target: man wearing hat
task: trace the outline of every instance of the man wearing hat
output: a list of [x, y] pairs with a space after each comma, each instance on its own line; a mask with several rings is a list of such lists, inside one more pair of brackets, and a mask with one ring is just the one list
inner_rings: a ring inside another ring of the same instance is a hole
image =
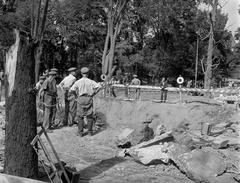
[[129, 78], [129, 74], [128, 73], [124, 73], [123, 82], [123, 83], [125, 86], [125, 97], [128, 97], [128, 91], [129, 87], [128, 87], [130, 82]]
[[168, 82], [169, 81], [165, 79], [167, 78], [163, 77], [160, 83], [161, 88], [162, 86], [161, 91], [161, 101], [162, 103], [166, 103], [167, 98], [167, 94], [168, 90], [166, 89], [168, 85], [167, 81]]
[[57, 74], [58, 70], [57, 68], [53, 68], [49, 71], [55, 71]]
[[4, 85], [5, 75], [3, 70], [1, 70], [0, 73], [0, 85], [1, 83], [0, 88], [0, 100], [1, 102], [2, 94], [3, 87]]
[[84, 119], [86, 116], [87, 122], [87, 131], [89, 136], [92, 136], [93, 116], [93, 96], [97, 94], [100, 90], [101, 89], [101, 85], [100, 85], [94, 81], [88, 78], [88, 74], [89, 70], [86, 66], [81, 69], [82, 78], [76, 81], [70, 89], [70, 92], [75, 92], [77, 96], [77, 111], [78, 127], [78, 131], [77, 136], [78, 134], [81, 138], [83, 135], [84, 123]]
[[62, 80], [59, 85], [60, 88], [64, 94], [65, 98], [65, 114], [64, 125], [68, 125], [71, 126], [74, 124], [74, 120], [76, 116], [77, 104], [75, 99], [75, 95], [74, 94], [69, 92], [69, 90], [74, 83], [75, 83], [76, 79], [76, 69], [77, 68], [73, 67], [69, 69], [68, 68], [69, 75]]
[[[136, 73], [135, 75], [134, 73], [133, 78], [131, 82], [131, 85], [134, 85], [139, 86], [141, 83], [139, 79], [138, 80]], [[140, 95], [140, 88], [136, 88], [135, 97], [135, 99], [139, 99]]]
[[51, 127], [52, 123], [55, 119], [56, 110], [56, 106], [57, 90], [55, 77], [56, 77], [57, 72], [53, 71], [51, 71], [47, 74], [49, 75], [43, 83], [40, 90], [41, 100], [44, 106], [44, 115], [43, 126], [47, 132], [51, 133], [52, 132]]

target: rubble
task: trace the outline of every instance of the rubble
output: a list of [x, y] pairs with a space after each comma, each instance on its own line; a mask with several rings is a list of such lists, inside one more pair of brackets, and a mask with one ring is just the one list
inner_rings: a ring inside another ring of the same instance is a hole
[[119, 137], [118, 139], [117, 146], [120, 148], [129, 148], [132, 146], [134, 146], [142, 142], [147, 141], [151, 139], [153, 139], [154, 135], [153, 129], [148, 126], [148, 123], [142, 123], [138, 128], [133, 130], [128, 128], [124, 129], [122, 133], [117, 137]]
[[196, 182], [208, 182], [210, 183], [217, 182], [217, 177], [220, 176], [226, 172], [234, 174], [233, 175], [231, 179], [239, 180], [239, 176], [234, 175], [235, 174], [240, 175], [240, 167], [231, 162], [230, 157], [221, 153], [220, 149], [230, 151], [232, 147], [236, 148], [240, 147], [240, 142], [238, 138], [240, 130], [238, 122], [234, 122], [223, 124], [215, 124], [209, 134], [210, 135], [202, 135], [200, 130], [190, 130], [188, 127], [188, 123], [183, 122], [171, 131], [166, 132], [163, 125], [159, 125], [155, 133], [156, 136], [152, 139], [140, 143], [136, 145], [122, 150], [119, 154], [121, 157], [130, 156], [141, 163], [150, 167], [154, 167], [159, 164], [167, 165], [172, 161], [187, 177]]

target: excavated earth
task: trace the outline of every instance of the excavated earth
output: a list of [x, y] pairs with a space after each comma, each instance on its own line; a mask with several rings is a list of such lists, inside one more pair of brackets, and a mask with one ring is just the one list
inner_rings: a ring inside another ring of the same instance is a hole
[[[58, 127], [53, 132], [48, 134], [58, 155], [62, 161], [66, 163], [68, 167], [74, 168], [80, 175], [79, 182], [84, 183], [136, 183], [134, 182], [143, 183], [157, 183], [161, 182], [168, 183], [189, 183], [194, 182], [182, 173], [174, 163], [165, 164], [160, 162], [154, 165], [146, 166], [130, 157], [121, 158], [118, 155], [121, 150], [117, 146], [118, 139], [122, 134], [125, 129], [138, 129], [144, 122], [148, 122], [150, 127], [155, 131], [158, 125], [164, 125], [167, 131], [171, 130], [182, 122], [189, 123], [189, 130], [200, 130], [202, 122], [208, 122], [212, 124], [235, 122], [239, 122], [240, 116], [239, 111], [235, 109], [233, 105], [217, 105], [197, 102], [178, 104], [160, 103], [156, 103], [152, 101], [138, 101], [95, 97], [94, 100], [94, 108], [96, 120], [96, 124], [98, 124], [98, 128], [95, 127], [94, 135], [90, 137], [86, 135], [80, 138], [76, 135], [77, 129], [77, 125], [70, 127]], [[230, 173], [225, 173], [219, 177], [217, 182], [222, 183], [229, 182], [237, 182]], [[239, 163], [239, 151], [224, 149], [225, 153], [235, 160], [234, 161]], [[49, 181], [41, 167], [39, 174], [41, 180]], [[53, 160], [58, 163], [47, 143], [46, 139], [43, 137], [44, 142], [47, 146]], [[61, 121], [63, 111], [59, 111], [57, 116]], [[38, 157], [46, 160], [44, 155]], [[3, 139], [5, 135], [1, 135]]]

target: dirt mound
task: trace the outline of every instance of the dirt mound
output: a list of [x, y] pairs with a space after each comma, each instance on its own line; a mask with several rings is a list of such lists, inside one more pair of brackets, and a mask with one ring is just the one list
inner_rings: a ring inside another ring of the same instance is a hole
[[201, 128], [201, 122], [208, 122], [214, 125], [223, 122], [228, 123], [226, 122], [235, 121], [240, 117], [239, 112], [232, 107], [226, 106], [220, 106], [204, 104], [199, 103], [183, 104], [175, 104], [159, 103], [155, 103], [151, 101], [132, 101], [116, 100], [101, 98], [96, 98], [94, 102], [95, 102], [95, 111], [100, 112], [105, 115], [107, 122], [111, 128], [117, 128], [119, 129], [127, 127], [135, 129], [142, 125], [142, 123], [148, 121], [153, 121], [148, 125], [155, 130], [160, 124], [165, 126], [167, 131], [169, 131], [176, 127], [182, 122], [188, 123], [191, 130], [196, 130]]

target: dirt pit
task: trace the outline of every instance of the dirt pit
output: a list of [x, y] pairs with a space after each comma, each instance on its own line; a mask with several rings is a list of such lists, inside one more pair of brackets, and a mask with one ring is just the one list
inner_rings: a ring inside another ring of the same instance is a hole
[[[77, 137], [77, 125], [70, 127], [58, 127], [53, 132], [48, 134], [61, 161], [66, 163], [67, 167], [74, 168], [80, 175], [79, 180], [74, 182], [89, 183], [100, 183], [104, 182], [109, 183], [156, 183], [162, 182], [167, 183], [188, 183], [195, 182], [188, 178], [185, 174], [181, 172], [174, 162], [166, 164], [160, 161], [154, 164], [146, 166], [141, 163], [133, 157], [127, 157], [123, 158], [118, 156], [121, 150], [117, 146], [120, 139], [126, 129], [130, 129], [134, 130], [140, 128], [144, 121], [148, 123], [150, 128], [152, 128], [154, 133], [158, 125], [165, 125], [166, 131], [170, 131], [182, 122], [188, 123], [190, 130], [200, 130], [202, 122], [208, 122], [215, 125], [220, 123], [239, 122], [240, 113], [232, 105], [222, 106], [218, 105], [195, 102], [187, 104], [177, 104], [157, 103], [150, 101], [129, 101], [104, 98], [94, 98], [94, 107], [96, 123], [94, 134], [90, 137], [86, 135], [82, 137]], [[229, 183], [236, 182], [231, 173], [225, 173], [217, 178], [217, 182], [222, 183], [228, 182]], [[239, 152], [231, 150], [224, 149], [219, 151], [227, 156], [236, 158], [233, 162], [239, 162]], [[44, 135], [42, 138], [54, 162], [58, 163]], [[39, 179], [48, 182], [45, 171], [40, 166], [39, 173]], [[43, 153], [39, 158], [47, 162], [46, 158]], [[4, 138], [4, 134], [3, 134], [0, 138]]]
[[[70, 127], [64, 127], [56, 129], [49, 136], [61, 160], [66, 163], [68, 167], [74, 167], [80, 174], [79, 182], [84, 183], [97, 183], [108, 182], [110, 183], [153, 182], [189, 183], [193, 181], [180, 171], [174, 163], [165, 164], [161, 162], [148, 166], [142, 164], [131, 157], [120, 158], [118, 155], [121, 149], [117, 148], [117, 142], [125, 129], [136, 129], [140, 127], [143, 122], [147, 122], [154, 132], [159, 124], [164, 125], [167, 131], [171, 130], [182, 122], [188, 123], [191, 130], [200, 130], [201, 126], [201, 122], [208, 122], [212, 124], [235, 122], [240, 119], [239, 112], [235, 110], [233, 106], [223, 106], [209, 105], [200, 103], [180, 104], [155, 103], [151, 101], [130, 101], [118, 100], [99, 98], [95, 98], [94, 102], [96, 117], [96, 123], [100, 124], [101, 128], [97, 129], [92, 137], [87, 136], [79, 137], [76, 135], [77, 131], [77, 125]], [[219, 182], [236, 182], [231, 175], [226, 173], [220, 176]], [[40, 174], [42, 180], [49, 181], [46, 177], [44, 179], [44, 170]], [[55, 163], [57, 162], [52, 153], [51, 154]], [[44, 142], [47, 144], [47, 140], [43, 138]], [[45, 158], [44, 156], [39, 158]]]

